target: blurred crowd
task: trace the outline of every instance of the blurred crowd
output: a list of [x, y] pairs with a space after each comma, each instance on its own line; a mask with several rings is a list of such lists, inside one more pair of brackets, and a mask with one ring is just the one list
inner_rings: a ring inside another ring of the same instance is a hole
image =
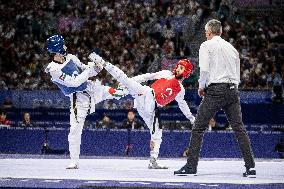
[[228, 21], [224, 22], [224, 37], [229, 41], [239, 50], [241, 58], [241, 78], [242, 82], [240, 87], [245, 88], [270, 88], [273, 86], [279, 86], [283, 85], [284, 75], [280, 73], [284, 73], [283, 55], [284, 45], [284, 32], [283, 21], [279, 20], [272, 20], [272, 18], [261, 19], [251, 18], [247, 18], [245, 23], [237, 19], [232, 21]]
[[[205, 39], [203, 27], [207, 19], [213, 17], [221, 19], [224, 26], [224, 38], [229, 41], [239, 50], [241, 57], [241, 88], [250, 89], [250, 88], [263, 89], [278, 85], [283, 85], [284, 72], [283, 55], [283, 20], [276, 20], [271, 17], [259, 20], [253, 17], [249, 18], [240, 15], [232, 0], [143, 0], [123, 0], [119, 1], [109, 0], [52, 0], [30, 1], [20, 0], [16, 1], [5, 1], [0, 4], [0, 89], [56, 89], [55, 85], [51, 83], [49, 76], [44, 73], [44, 68], [51, 59], [45, 49], [45, 39], [54, 34], [60, 34], [64, 36], [69, 53], [75, 54], [84, 62], [89, 61], [85, 58], [93, 51], [97, 52], [110, 62], [117, 64], [129, 76], [161, 70], [161, 59], [176, 59], [186, 57], [194, 59], [198, 56], [192, 51], [200, 45], [193, 46], [197, 40], [200, 44]], [[106, 72], [102, 72], [98, 76], [104, 84], [111, 85], [115, 84], [115, 80]], [[197, 87], [196, 72], [191, 79], [195, 82], [189, 82], [185, 87], [192, 88]]]

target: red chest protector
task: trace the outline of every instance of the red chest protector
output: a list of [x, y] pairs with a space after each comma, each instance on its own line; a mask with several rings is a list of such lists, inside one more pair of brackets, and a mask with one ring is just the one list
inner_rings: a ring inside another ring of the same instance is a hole
[[175, 78], [170, 79], [166, 79], [162, 78], [154, 82], [151, 86], [155, 93], [155, 96], [156, 102], [160, 105], [164, 106], [168, 104], [174, 100], [177, 95], [181, 90], [180, 84], [178, 80]]

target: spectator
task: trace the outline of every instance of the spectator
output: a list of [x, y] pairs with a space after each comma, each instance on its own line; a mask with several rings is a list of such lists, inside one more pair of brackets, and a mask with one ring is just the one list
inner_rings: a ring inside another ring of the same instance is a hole
[[[0, 90], [8, 90], [8, 88], [6, 84], [3, 80], [0, 74]], [[1, 68], [1, 64], [0, 66]], [[1, 60], [0, 59], [0, 61], [1, 61]]]
[[[198, 0], [146, 1], [99, 1], [87, 1], [54, 1], [50, 3], [43, 1], [35, 5], [33, 1], [28, 1], [23, 4], [19, 1], [1, 1], [0, 12], [0, 89], [55, 89], [55, 86], [43, 72], [43, 63], [49, 61], [43, 49], [45, 39], [52, 34], [58, 33], [66, 37], [66, 41], [76, 44], [76, 48], [70, 48], [70, 53], [76, 54], [84, 61], [90, 51], [94, 50], [115, 64], [124, 64], [124, 71], [130, 76], [146, 72], [153, 68], [153, 64], [158, 65], [162, 56], [171, 57], [189, 55], [189, 49], [192, 56], [197, 56], [195, 45], [202, 41], [200, 30], [203, 30], [202, 24], [209, 15], [213, 17], [218, 15], [223, 20], [224, 38], [231, 42], [239, 50], [241, 57], [241, 81], [240, 88], [256, 88], [265, 89], [269, 87], [265, 81], [269, 69], [274, 64], [279, 67], [277, 72], [281, 74], [281, 64], [283, 60], [283, 50], [282, 45], [276, 45], [283, 43], [284, 26], [282, 19], [273, 18], [273, 14], [258, 18], [254, 15], [246, 16], [238, 14], [238, 8], [234, 6], [233, 1], [228, 0], [202, 1]], [[113, 83], [111, 77], [103, 77], [103, 84]], [[20, 68], [15, 71], [15, 67]], [[158, 70], [150, 70], [154, 72]]]
[[0, 125], [7, 125], [11, 126], [12, 122], [8, 120], [7, 120], [6, 116], [7, 118], [6, 112], [4, 110], [0, 110]]
[[127, 129], [127, 143], [125, 147], [125, 155], [127, 155], [128, 156], [133, 148], [133, 146], [131, 136], [131, 130], [136, 129], [144, 129], [143, 125], [141, 121], [135, 118], [135, 113], [133, 111], [129, 111], [127, 114], [127, 119], [124, 120], [122, 126], [122, 128]]
[[23, 115], [23, 121], [18, 124], [19, 127], [35, 127], [35, 124], [31, 121], [31, 117], [29, 113], [27, 112], [26, 111]]
[[213, 131], [220, 130], [226, 130], [228, 127], [228, 131], [231, 126], [230, 126], [228, 122], [226, 125], [220, 125], [219, 122], [218, 124], [214, 118], [211, 118], [208, 125], [209, 128], [207, 129], [210, 131], [215, 130]]
[[[191, 0], [190, 3], [183, 1], [175, 0], [171, 2], [145, 1], [104, 1], [100, 2], [94, 1], [75, 2], [67, 1], [63, 3], [59, 1], [52, 1], [52, 3], [47, 3], [44, 1], [36, 5], [36, 11], [31, 11], [31, 7], [35, 6], [33, 2], [26, 2], [24, 5], [16, 1], [10, 1], [4, 2], [0, 8], [1, 15], [0, 36], [1, 64], [2, 69], [0, 77], [3, 77], [3, 81], [0, 85], [9, 89], [54, 89], [55, 87], [43, 73], [43, 62], [49, 61], [42, 49], [44, 39], [54, 33], [59, 33], [66, 36], [66, 40], [77, 45], [76, 48], [70, 49], [70, 53], [76, 54], [83, 59], [93, 49], [105, 56], [112, 62], [116, 64], [121, 63], [125, 64], [125, 70], [129, 76], [136, 75], [141, 65], [141, 61], [145, 61], [145, 66], [142, 67], [144, 73], [151, 64], [154, 57], [161, 58], [159, 47], [163, 47], [164, 37], [175, 43], [176, 29], [177, 24], [171, 25], [172, 18], [177, 17], [182, 17], [196, 14], [198, 4], [195, 0]], [[167, 42], [166, 49], [171, 51], [171, 43]], [[111, 84], [111, 78], [109, 77], [103, 81]], [[20, 67], [15, 71], [13, 67]], [[162, 24], [163, 19], [168, 21]], [[24, 82], [18, 83], [19, 79]], [[149, 32], [154, 25], [152, 32]], [[152, 33], [155, 35], [148, 35]]]
[[133, 106], [134, 102], [133, 99], [127, 99], [123, 100], [123, 103], [121, 105], [123, 109], [129, 110], [133, 109], [134, 104]]
[[114, 100], [105, 100], [103, 104], [103, 108], [109, 110], [113, 110], [117, 109], [117, 105], [112, 101]]
[[214, 118], [211, 118], [208, 125], [208, 130], [210, 131], [214, 130], [212, 129], [215, 128], [216, 124], [216, 122]]
[[[271, 16], [264, 19], [255, 18], [254, 16], [248, 17], [239, 17], [234, 20], [227, 20], [224, 24], [224, 32], [223, 34], [224, 38], [231, 42], [240, 52], [241, 64], [241, 82], [239, 88], [247, 89], [254, 88], [259, 89], [263, 89], [272, 88], [272, 85], [265, 81], [271, 81], [271, 77], [267, 76], [269, 74], [274, 70], [277, 73], [284, 73], [281, 70], [281, 62], [283, 62], [283, 56], [281, 52], [283, 51], [279, 44], [283, 43], [284, 29], [280, 25], [284, 26], [282, 22], [272, 18], [272, 14]], [[281, 74], [280, 75], [280, 83], [281, 81]]]
[[129, 111], [127, 114], [127, 119], [124, 120], [122, 126], [122, 128], [129, 129], [127, 130], [140, 129], [144, 129], [143, 123], [138, 119], [135, 118], [135, 113], [133, 111]]
[[280, 74], [275, 72], [276, 71], [272, 71], [272, 73], [268, 75], [267, 81], [270, 86], [271, 84], [273, 91], [272, 102], [275, 103], [283, 103], [283, 94], [282, 79]]
[[13, 108], [13, 104], [11, 99], [8, 97], [4, 100], [2, 107], [5, 109]]
[[104, 114], [104, 116], [102, 120], [97, 123], [97, 128], [107, 129], [111, 129], [116, 128], [114, 123], [109, 117], [107, 114]]

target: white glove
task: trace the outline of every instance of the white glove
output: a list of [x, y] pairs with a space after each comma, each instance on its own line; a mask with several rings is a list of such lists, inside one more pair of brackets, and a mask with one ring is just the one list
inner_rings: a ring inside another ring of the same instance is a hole
[[101, 57], [94, 52], [89, 55], [89, 59], [93, 61], [92, 62], [96, 63], [97, 64], [102, 64], [100, 65], [104, 66], [105, 62], [102, 57]]

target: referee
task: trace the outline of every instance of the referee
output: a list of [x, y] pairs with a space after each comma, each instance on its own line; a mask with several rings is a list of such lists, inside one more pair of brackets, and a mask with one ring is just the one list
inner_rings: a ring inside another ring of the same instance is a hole
[[178, 175], [197, 174], [197, 169], [200, 151], [203, 139], [204, 133], [208, 125], [209, 120], [216, 114], [216, 112], [222, 109], [225, 113], [238, 141], [245, 164], [246, 170], [243, 174], [244, 177], [253, 177], [256, 175], [255, 164], [249, 138], [242, 122], [242, 116], [238, 89], [238, 85], [240, 81], [240, 63], [239, 54], [235, 48], [229, 43], [220, 37], [222, 30], [221, 22], [212, 18], [205, 26], [205, 32], [207, 40], [201, 44], [199, 52], [199, 59], [200, 73], [198, 95], [203, 98], [198, 110], [194, 127], [192, 131], [189, 147], [189, 156], [186, 165], [179, 170], [173, 173]]

